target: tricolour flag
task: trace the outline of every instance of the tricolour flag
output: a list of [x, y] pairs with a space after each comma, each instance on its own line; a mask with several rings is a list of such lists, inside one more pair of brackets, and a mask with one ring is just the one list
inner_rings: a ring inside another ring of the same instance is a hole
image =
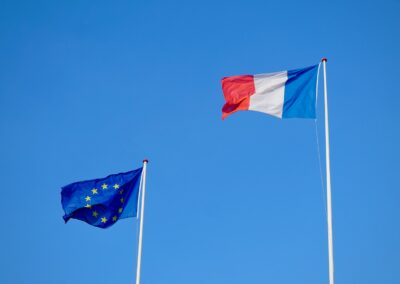
[[279, 118], [316, 118], [316, 87], [319, 64], [305, 68], [265, 74], [224, 77], [222, 80], [222, 88], [226, 102], [222, 109], [223, 115], [223, 119], [235, 112], [241, 110], [251, 110], [266, 113]]

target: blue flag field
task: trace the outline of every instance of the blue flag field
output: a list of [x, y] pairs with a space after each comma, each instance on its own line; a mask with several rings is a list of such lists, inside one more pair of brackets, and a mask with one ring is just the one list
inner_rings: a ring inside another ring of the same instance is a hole
[[67, 222], [71, 219], [77, 219], [85, 222], [91, 225], [101, 228], [107, 228], [111, 226], [120, 219], [137, 216], [137, 208], [141, 175], [143, 167], [135, 170], [124, 173], [114, 174], [103, 178], [73, 183], [63, 187], [61, 192], [62, 198], [62, 204], [65, 214], [63, 218]]

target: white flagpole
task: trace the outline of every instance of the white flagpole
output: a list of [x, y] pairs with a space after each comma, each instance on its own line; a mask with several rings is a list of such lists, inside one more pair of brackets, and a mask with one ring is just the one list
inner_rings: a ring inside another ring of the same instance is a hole
[[332, 221], [331, 183], [330, 168], [330, 155], [329, 134], [328, 111], [328, 106], [327, 89], [326, 66], [327, 59], [323, 58], [322, 60], [324, 76], [324, 99], [325, 121], [325, 131], [326, 153], [326, 172], [327, 194], [327, 216], [328, 238], [328, 242], [329, 264], [329, 283], [334, 284], [334, 269], [333, 246]]
[[140, 284], [141, 261], [142, 249], [142, 242], [143, 230], [144, 210], [145, 193], [146, 185], [146, 173], [148, 160], [146, 159], [142, 161], [144, 162], [143, 163], [142, 181], [141, 196], [140, 217], [140, 223], [139, 236], [138, 247], [137, 262], [136, 283], [136, 284]]

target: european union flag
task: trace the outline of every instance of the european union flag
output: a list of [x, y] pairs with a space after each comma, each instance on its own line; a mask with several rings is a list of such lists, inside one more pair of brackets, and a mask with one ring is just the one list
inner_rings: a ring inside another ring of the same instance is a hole
[[137, 216], [137, 208], [139, 192], [139, 186], [143, 167], [135, 170], [124, 173], [110, 175], [104, 178], [72, 183], [66, 186], [62, 187], [62, 204], [65, 214], [63, 217], [66, 223], [70, 218], [81, 220], [91, 225], [102, 228], [108, 228], [120, 219]]

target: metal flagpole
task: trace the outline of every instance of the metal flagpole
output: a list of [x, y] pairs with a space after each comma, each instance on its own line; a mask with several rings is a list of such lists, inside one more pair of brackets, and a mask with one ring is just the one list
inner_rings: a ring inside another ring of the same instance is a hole
[[329, 283], [334, 284], [334, 270], [333, 247], [332, 222], [331, 185], [330, 166], [330, 158], [329, 135], [328, 110], [327, 85], [326, 70], [326, 66], [327, 58], [322, 59], [324, 78], [324, 99], [325, 121], [325, 131], [326, 153], [326, 172], [327, 194], [327, 216], [328, 238], [328, 242], [329, 264]]
[[140, 222], [139, 237], [138, 246], [137, 265], [136, 280], [136, 284], [140, 284], [141, 261], [142, 249], [142, 242], [143, 230], [144, 210], [145, 193], [146, 183], [146, 173], [148, 161], [146, 158], [143, 162], [142, 183], [141, 201], [140, 212]]

